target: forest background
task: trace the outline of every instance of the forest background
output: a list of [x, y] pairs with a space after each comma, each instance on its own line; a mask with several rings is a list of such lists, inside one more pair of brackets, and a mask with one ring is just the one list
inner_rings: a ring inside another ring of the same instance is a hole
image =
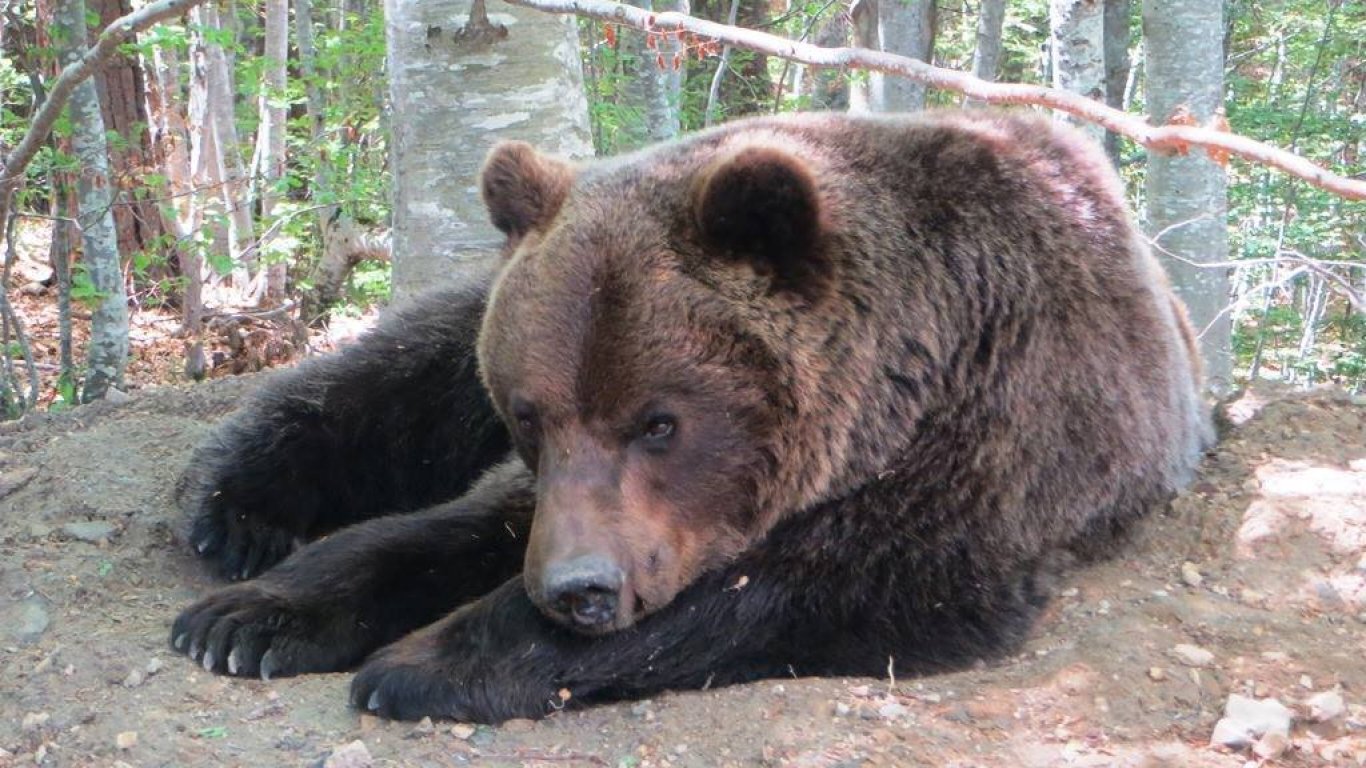
[[[140, 8], [125, 0], [5, 0], [0, 7], [0, 157], [4, 157], [4, 269], [0, 295], [0, 413], [11, 418], [35, 408], [57, 409], [149, 384], [258, 370], [329, 348], [390, 299], [393, 262], [411, 257], [395, 247], [392, 139], [399, 82], [390, 82], [395, 14], [374, 0], [231, 0], [195, 4], [140, 32], [73, 89], [51, 131], [33, 138], [46, 98], [69, 85], [58, 77], [116, 20]], [[1052, 86], [1163, 124], [1205, 125], [1287, 149], [1346, 179], [1366, 180], [1366, 4], [1355, 0], [1145, 0], [989, 0], [955, 3], [920, 0], [700, 0], [690, 7], [676, 0], [644, 1], [644, 11], [672, 11], [829, 48], [853, 46], [908, 56], [985, 80]], [[1366, 204], [1300, 178], [1195, 146], [1165, 153], [1089, 126], [1106, 147], [1153, 242], [1190, 306], [1217, 392], [1251, 379], [1276, 378], [1304, 385], [1333, 382], [1358, 392], [1366, 385]], [[804, 110], [905, 111], [966, 104], [962, 93], [847, 66], [818, 68], [690, 32], [649, 31], [614, 22], [607, 11], [579, 19], [577, 53], [595, 153], [613, 154], [739, 116]], [[460, 27], [456, 42], [496, 50], [505, 34], [495, 24]], [[31, 160], [11, 172], [23, 147], [32, 146]]]

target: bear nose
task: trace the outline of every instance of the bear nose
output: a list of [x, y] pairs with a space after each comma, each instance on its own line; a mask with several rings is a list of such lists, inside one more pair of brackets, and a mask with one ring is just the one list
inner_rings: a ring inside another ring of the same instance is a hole
[[551, 564], [546, 568], [542, 582], [546, 603], [560, 617], [582, 628], [603, 628], [615, 621], [618, 605], [618, 596], [623, 580], [623, 572], [610, 559], [597, 555], [586, 555]]

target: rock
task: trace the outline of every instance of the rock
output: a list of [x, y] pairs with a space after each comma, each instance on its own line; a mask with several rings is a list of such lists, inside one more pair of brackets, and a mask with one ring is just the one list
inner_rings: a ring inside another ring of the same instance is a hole
[[368, 768], [373, 764], [373, 759], [363, 741], [356, 740], [334, 749], [322, 763], [322, 768]]
[[435, 730], [433, 722], [431, 718], [427, 716], [417, 723], [408, 734], [408, 738], [422, 738], [433, 734]]
[[1288, 736], [1277, 731], [1265, 733], [1253, 746], [1253, 753], [1258, 757], [1264, 760], [1270, 760], [1280, 756], [1290, 745], [1290, 740]]
[[878, 714], [881, 718], [889, 720], [904, 717], [907, 713], [907, 708], [899, 702], [893, 701], [881, 705], [878, 710]]
[[96, 544], [110, 540], [115, 530], [114, 525], [106, 521], [94, 520], [96, 521], [81, 521], [64, 524], [60, 529], [67, 535], [78, 540]]
[[1182, 581], [1187, 585], [1191, 587], [1199, 587], [1203, 582], [1203, 576], [1194, 563], [1187, 561], [1182, 563], [1180, 568]]
[[1162, 667], [1151, 667], [1148, 671], [1148, 677], [1155, 682], [1161, 682], [1167, 680], [1167, 673]]
[[124, 403], [129, 401], [133, 398], [129, 394], [115, 387], [109, 387], [106, 391], [104, 398], [107, 402], [114, 403]]
[[0, 633], [20, 644], [30, 644], [39, 639], [49, 626], [50, 618], [43, 600], [37, 597], [31, 597], [21, 601], [0, 601]]
[[135, 731], [125, 731], [117, 734], [115, 740], [117, 748], [121, 750], [130, 750], [138, 744], [138, 733]]
[[835, 706], [835, 715], [841, 717], [846, 717], [851, 713], [851, 708], [846, 704], [842, 702], [838, 702]]
[[473, 725], [465, 723], [457, 723], [451, 727], [450, 731], [451, 735], [463, 740], [467, 740], [474, 734], [476, 729]]
[[1214, 655], [1209, 651], [1201, 647], [1189, 644], [1178, 644], [1172, 648], [1172, 655], [1183, 664], [1190, 667], [1203, 668], [1208, 666], [1214, 661]]
[[1274, 698], [1254, 699], [1231, 693], [1226, 703], [1225, 717], [1217, 723], [1211, 736], [1211, 744], [1240, 749], [1253, 745], [1258, 739], [1273, 733], [1288, 738], [1293, 716], [1290, 710]]
[[33, 479], [37, 474], [37, 470], [33, 468], [19, 468], [0, 473], [0, 498], [3, 498], [20, 489]]
[[21, 727], [23, 731], [28, 732], [36, 731], [46, 725], [50, 718], [49, 712], [36, 712], [32, 713], [28, 713], [22, 718]]
[[531, 720], [523, 718], [515, 718], [502, 723], [501, 728], [504, 732], [511, 733], [523, 733], [532, 730], [535, 723]]
[[145, 668], [145, 672], [148, 677], [156, 674], [163, 668], [164, 664], [159, 658], [153, 657], [148, 662]]
[[135, 669], [129, 672], [122, 682], [122, 685], [127, 688], [136, 688], [143, 684], [145, 677], [142, 671]]
[[1309, 719], [1314, 722], [1319, 723], [1327, 722], [1341, 717], [1346, 711], [1344, 699], [1338, 690], [1330, 690], [1316, 694], [1305, 701], [1309, 709]]

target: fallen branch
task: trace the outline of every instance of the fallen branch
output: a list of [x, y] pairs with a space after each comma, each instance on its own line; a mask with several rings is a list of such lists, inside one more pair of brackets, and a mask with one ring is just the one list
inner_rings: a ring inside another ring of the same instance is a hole
[[978, 101], [996, 104], [1027, 104], [1048, 107], [1105, 127], [1153, 151], [1184, 154], [1191, 146], [1204, 147], [1212, 156], [1231, 155], [1274, 168], [1349, 200], [1366, 200], [1366, 181], [1339, 175], [1294, 153], [1216, 128], [1181, 125], [1152, 126], [1143, 117], [1123, 112], [1077, 94], [1042, 86], [988, 82], [966, 73], [938, 67], [911, 58], [865, 49], [848, 47], [826, 48], [758, 31], [707, 21], [676, 12], [655, 13], [607, 0], [507, 0], [512, 4], [552, 13], [575, 14], [648, 31], [661, 32], [684, 31], [740, 48], [818, 67], [837, 67], [868, 70], [904, 77], [940, 89], [958, 92]]
[[157, 0], [133, 12], [115, 19], [98, 37], [93, 45], [76, 60], [65, 66], [50, 87], [42, 104], [19, 143], [5, 156], [0, 166], [0, 221], [6, 220], [12, 194], [22, 178], [24, 171], [40, 149], [72, 94], [76, 86], [99, 70], [117, 51], [119, 46], [130, 40], [139, 32], [161, 21], [181, 15], [205, 0]]

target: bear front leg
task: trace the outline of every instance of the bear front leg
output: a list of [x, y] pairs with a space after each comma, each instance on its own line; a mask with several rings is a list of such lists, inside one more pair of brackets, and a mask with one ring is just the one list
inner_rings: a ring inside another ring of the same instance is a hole
[[489, 275], [475, 271], [451, 286], [430, 291], [383, 318], [379, 326], [339, 353], [308, 361], [296, 369], [276, 374], [236, 413], [229, 417], [197, 448], [177, 487], [177, 501], [190, 517], [189, 543], [198, 555], [217, 560], [221, 574], [230, 579], [249, 579], [282, 559], [300, 544], [354, 522], [385, 514], [422, 509], [460, 496], [483, 471], [506, 455], [511, 443], [478, 378], [475, 345], [488, 290]]
[[520, 569], [534, 505], [532, 479], [518, 459], [490, 471], [466, 497], [423, 512], [366, 522], [343, 530], [296, 553], [261, 578], [218, 590], [181, 613], [171, 631], [171, 647], [194, 658], [210, 671], [266, 677], [339, 670], [351, 667], [377, 648], [494, 589]]

